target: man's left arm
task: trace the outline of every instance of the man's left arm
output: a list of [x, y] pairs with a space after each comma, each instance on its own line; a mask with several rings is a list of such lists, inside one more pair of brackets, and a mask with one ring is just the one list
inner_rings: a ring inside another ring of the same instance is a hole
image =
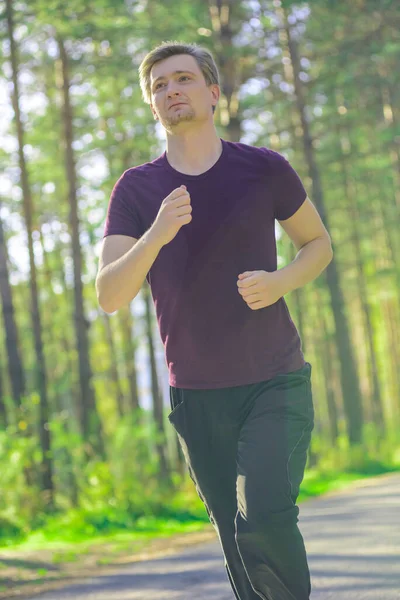
[[294, 260], [286, 266], [273, 272], [259, 271], [247, 271], [238, 275], [237, 285], [239, 294], [252, 310], [257, 310], [271, 305], [289, 292], [301, 287], [318, 277], [331, 261], [333, 257], [330, 237], [316, 209], [308, 197], [294, 214], [287, 219], [278, 222], [289, 236], [298, 251]]
[[294, 215], [283, 221], [278, 221], [281, 226], [290, 238], [298, 251], [293, 261], [276, 272], [281, 284], [284, 295], [316, 279], [332, 260], [333, 254], [330, 236], [323, 223], [319, 214], [308, 197]]

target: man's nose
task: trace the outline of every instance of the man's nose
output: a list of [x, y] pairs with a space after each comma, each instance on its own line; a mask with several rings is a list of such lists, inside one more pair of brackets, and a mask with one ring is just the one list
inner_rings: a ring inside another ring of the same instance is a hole
[[167, 93], [169, 97], [179, 95], [179, 90], [175, 88], [175, 83], [172, 83], [170, 86], [168, 83], [167, 89]]

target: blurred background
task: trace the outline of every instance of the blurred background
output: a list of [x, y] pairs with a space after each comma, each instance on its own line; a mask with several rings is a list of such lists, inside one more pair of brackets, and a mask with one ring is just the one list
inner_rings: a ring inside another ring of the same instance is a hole
[[[0, 5], [0, 284], [1, 306], [0, 345], [0, 544], [12, 543], [40, 530], [56, 537], [77, 530], [83, 537], [135, 527], [144, 517], [206, 523], [207, 516], [187, 472], [176, 435], [167, 418], [169, 412], [168, 373], [147, 282], [131, 305], [109, 316], [98, 307], [94, 285], [108, 202], [115, 182], [126, 169], [154, 159], [165, 150], [165, 134], [141, 98], [137, 68], [146, 54], [163, 41], [195, 42], [211, 50], [220, 70], [222, 95], [215, 114], [216, 129], [222, 138], [270, 148], [283, 154], [296, 169], [331, 235], [335, 258], [317, 280], [285, 297], [302, 340], [305, 357], [313, 366], [312, 380], [316, 423], [301, 497], [317, 494], [338, 482], [400, 469], [400, 185], [400, 4], [392, 0], [373, 0], [293, 2], [281, 0], [67, 0], [1, 0]], [[296, 250], [277, 224], [279, 268], [294, 259]]]

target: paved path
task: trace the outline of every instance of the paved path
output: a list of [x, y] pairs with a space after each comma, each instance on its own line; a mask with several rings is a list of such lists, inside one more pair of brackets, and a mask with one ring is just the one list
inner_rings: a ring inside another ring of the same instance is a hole
[[[305, 538], [312, 578], [313, 590], [310, 600], [400, 600], [400, 476], [396, 474], [366, 481], [361, 486], [350, 491], [311, 501], [301, 505], [299, 525]], [[81, 583], [31, 598], [32, 600], [233, 600], [233, 594], [227, 580], [218, 540], [187, 549], [184, 553], [137, 563], [121, 568], [112, 575], [103, 575], [88, 579]]]

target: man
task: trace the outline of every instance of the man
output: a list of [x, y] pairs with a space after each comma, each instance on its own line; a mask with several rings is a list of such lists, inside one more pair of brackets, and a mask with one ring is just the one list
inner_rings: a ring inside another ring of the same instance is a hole
[[[236, 598], [242, 600], [308, 600], [311, 587], [304, 542], [297, 525], [298, 509], [296, 503], [314, 422], [310, 363], [304, 361], [299, 337], [282, 296], [316, 278], [332, 259], [331, 239], [294, 169], [283, 156], [272, 150], [226, 141], [218, 137], [212, 117], [220, 96], [218, 72], [211, 53], [195, 45], [168, 41], [147, 54], [139, 69], [143, 97], [167, 133], [167, 151], [151, 162], [126, 170], [116, 183], [110, 199], [96, 285], [100, 306], [109, 314], [130, 302], [138, 293], [146, 277], [150, 284], [169, 371], [171, 411], [168, 417], [177, 432], [196, 489], [220, 538], [227, 574]], [[275, 219], [279, 221], [299, 251], [294, 262], [277, 271]]]

